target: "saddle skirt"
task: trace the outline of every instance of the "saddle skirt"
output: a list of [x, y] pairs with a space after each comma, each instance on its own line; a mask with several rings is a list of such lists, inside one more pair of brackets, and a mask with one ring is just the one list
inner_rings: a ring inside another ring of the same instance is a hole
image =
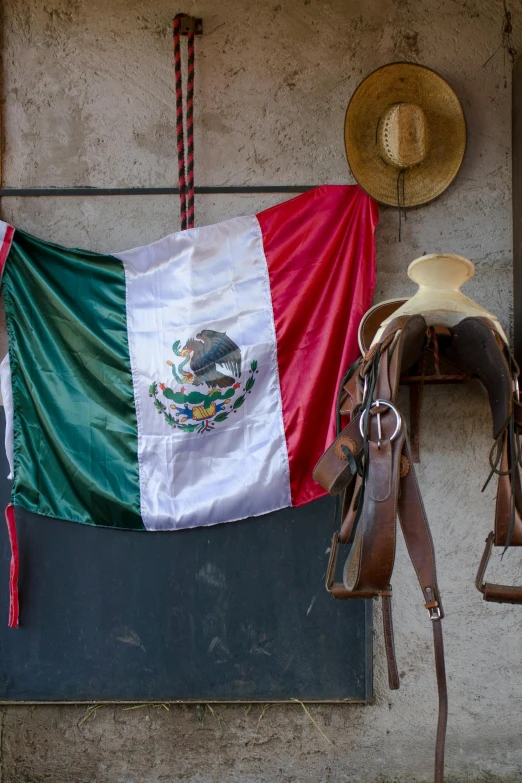
[[[489, 458], [491, 470], [488, 482], [495, 473], [498, 477], [494, 530], [488, 537], [475, 584], [487, 601], [522, 603], [522, 588], [485, 582], [485, 573], [493, 546], [522, 546], [522, 487], [520, 477], [521, 458], [519, 436], [522, 425], [522, 405], [519, 399], [518, 382], [519, 371], [506, 342], [489, 319], [469, 316], [453, 327], [429, 326], [422, 315], [404, 315], [391, 320], [375, 345], [346, 373], [339, 399], [339, 416], [350, 416], [350, 423], [343, 429], [316, 465], [313, 476], [333, 496], [344, 492], [341, 529], [334, 534], [325, 585], [336, 599], [382, 597], [384, 630], [390, 688], [399, 688], [399, 680], [394, 652], [391, 610], [391, 582], [395, 557], [397, 517], [414, 567], [433, 626], [439, 705], [435, 769], [435, 783], [443, 782], [445, 732], [447, 719], [447, 697], [441, 622], [444, 615], [437, 579], [434, 547], [414, 468], [405, 420], [396, 403], [401, 377], [406, 374], [420, 383], [431, 378], [448, 379], [475, 377], [481, 381], [488, 394], [493, 424], [493, 444]], [[341, 581], [336, 581], [336, 563], [340, 544], [350, 545]], [[440, 375], [441, 362], [447, 373]]]

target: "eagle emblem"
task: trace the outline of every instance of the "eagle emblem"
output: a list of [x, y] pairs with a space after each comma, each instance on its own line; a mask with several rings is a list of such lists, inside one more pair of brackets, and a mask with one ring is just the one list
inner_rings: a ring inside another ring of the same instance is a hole
[[153, 381], [149, 388], [149, 394], [158, 413], [163, 416], [168, 426], [185, 431], [203, 433], [214, 429], [216, 424], [226, 420], [230, 415], [237, 412], [253, 389], [259, 363], [255, 360], [250, 363], [246, 379], [242, 373], [242, 360], [240, 348], [226, 333], [205, 329], [185, 341], [183, 348], [179, 339], [172, 346], [174, 357], [166, 362], [177, 385], [174, 389], [169, 384]]

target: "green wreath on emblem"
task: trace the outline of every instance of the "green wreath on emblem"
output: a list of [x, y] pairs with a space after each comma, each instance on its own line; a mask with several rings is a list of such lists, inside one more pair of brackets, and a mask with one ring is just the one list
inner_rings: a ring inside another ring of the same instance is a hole
[[[179, 339], [173, 344], [172, 349], [175, 356], [181, 358], [182, 362], [166, 361], [174, 378], [181, 387], [175, 390], [163, 383], [151, 382], [149, 389], [149, 394], [159, 415], [163, 415], [166, 423], [171, 427], [187, 432], [203, 433], [214, 429], [216, 424], [224, 421], [241, 407], [255, 385], [258, 364], [257, 359], [251, 362], [247, 379], [243, 385], [241, 378], [241, 353], [237, 345], [224, 333], [206, 329], [189, 339], [181, 351]], [[195, 387], [204, 386], [208, 387], [206, 392], [195, 389], [187, 391], [186, 386]], [[229, 374], [220, 371], [216, 365], [224, 367]], [[169, 403], [164, 403], [160, 397], [160, 391]], [[240, 390], [239, 397], [235, 394]]]

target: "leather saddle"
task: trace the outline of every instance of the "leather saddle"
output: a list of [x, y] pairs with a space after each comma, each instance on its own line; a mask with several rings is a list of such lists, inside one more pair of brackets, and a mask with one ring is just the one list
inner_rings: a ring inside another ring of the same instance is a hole
[[[325, 585], [335, 598], [342, 599], [382, 597], [383, 620], [390, 689], [399, 688], [399, 680], [394, 650], [391, 608], [391, 580], [394, 566], [397, 520], [398, 516], [409, 555], [414, 566], [433, 629], [435, 661], [439, 698], [439, 710], [435, 762], [435, 783], [442, 783], [444, 774], [444, 749], [448, 707], [441, 621], [444, 615], [436, 573], [434, 547], [413, 464], [406, 422], [396, 403], [401, 376], [427, 378], [433, 365], [441, 378], [477, 377], [488, 392], [493, 422], [493, 445], [490, 455], [490, 477], [498, 475], [498, 483], [494, 530], [488, 537], [475, 584], [487, 601], [522, 603], [522, 588], [485, 582], [485, 573], [493, 546], [522, 546], [522, 486], [520, 478], [521, 456], [519, 438], [522, 421], [522, 405], [519, 400], [518, 381], [519, 370], [508, 347], [490, 320], [477, 317], [466, 318], [454, 327], [428, 326], [422, 315], [396, 317], [388, 326], [377, 343], [350, 368], [342, 383], [338, 415], [350, 416], [350, 421], [321, 458], [314, 471], [314, 478], [333, 496], [344, 492], [341, 529], [334, 534]], [[340, 544], [350, 545], [341, 581], [336, 581], [336, 563]], [[440, 364], [456, 375], [440, 376]]]

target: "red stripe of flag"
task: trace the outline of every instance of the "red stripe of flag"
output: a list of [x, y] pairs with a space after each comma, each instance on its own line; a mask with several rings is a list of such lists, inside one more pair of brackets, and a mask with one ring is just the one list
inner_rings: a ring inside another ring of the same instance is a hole
[[14, 229], [11, 225], [6, 225], [4, 236], [0, 248], [0, 277], [2, 276], [5, 264], [11, 245], [14, 233]]
[[269, 273], [275, 323], [284, 424], [289, 458], [292, 505], [298, 506], [327, 494], [311, 477], [317, 460], [335, 437], [335, 406], [338, 387], [344, 373], [359, 354], [357, 334], [361, 317], [371, 305], [375, 282], [375, 254], [374, 233], [378, 218], [377, 204], [357, 186], [322, 186], [258, 214]]

